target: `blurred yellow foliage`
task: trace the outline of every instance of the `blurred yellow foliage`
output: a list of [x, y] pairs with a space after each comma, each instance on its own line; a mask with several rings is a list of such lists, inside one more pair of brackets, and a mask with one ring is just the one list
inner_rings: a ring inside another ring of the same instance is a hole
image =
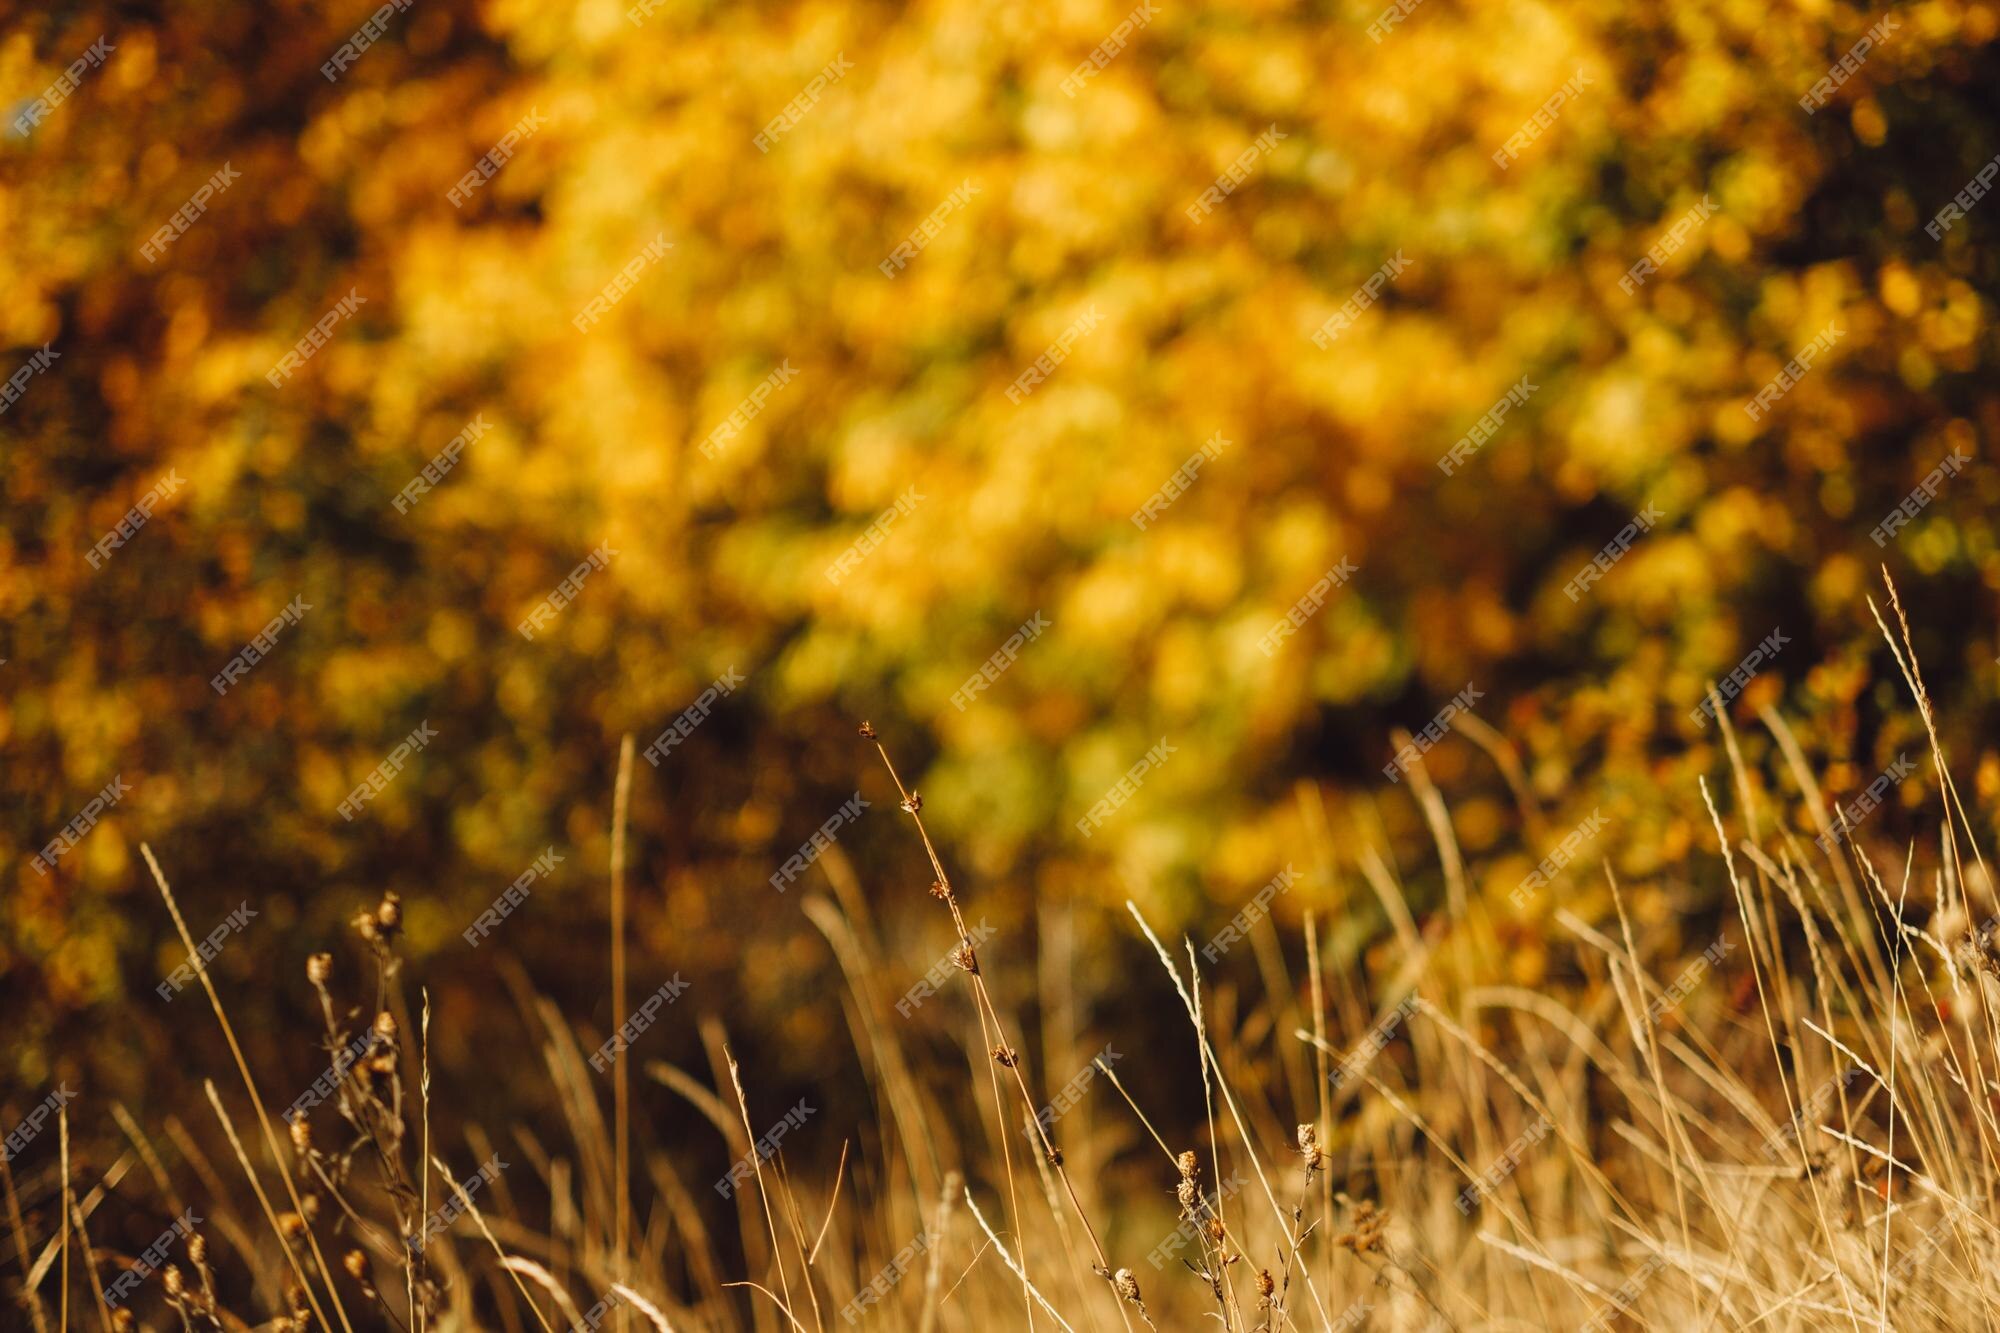
[[[169, 846], [191, 896], [295, 884], [305, 925], [323, 929], [349, 890], [401, 889], [416, 941], [437, 940], [552, 841], [578, 852], [558, 892], [596, 901], [616, 736], [654, 737], [729, 667], [747, 681], [637, 792], [647, 882], [681, 876], [760, 905], [735, 915], [662, 904], [699, 944], [767, 928], [764, 876], [868, 772], [851, 739], [860, 716], [901, 733], [937, 824], [976, 873], [1144, 897], [1183, 915], [1230, 903], [1310, 845], [1294, 779], [1337, 793], [1378, 788], [1394, 727], [1414, 731], [1471, 680], [1556, 830], [1602, 801], [1623, 830], [1610, 851], [1637, 871], [1673, 862], [1704, 836], [1692, 776], [1718, 772], [1717, 738], [1685, 715], [1776, 623], [1798, 642], [1738, 707], [1793, 711], [1815, 754], [1880, 769], [1888, 677], [1863, 603], [1881, 561], [1906, 571], [1933, 693], [1956, 724], [1993, 690], [1993, 228], [1980, 210], [1934, 241], [1923, 227], [1991, 154], [1992, 4], [1920, 3], [1824, 108], [1799, 101], [1873, 18], [1860, 8], [1706, 0], [1663, 7], [1423, 4], [1375, 42], [1369, 5], [1163, 7], [1093, 78], [1064, 87], [1130, 4], [951, 6], [536, 3], [414, 5], [336, 80], [319, 68], [374, 7], [190, 6], [151, 22], [92, 5], [18, 17], [0, 45], [0, 83], [29, 99], [103, 31], [116, 49], [66, 104], [0, 149], [0, 332], [16, 365], [46, 343], [62, 355], [1, 421], [9, 882], [0, 977], [81, 1005], [151, 936], [108, 907], [134, 892], [137, 838]], [[1492, 883], [1542, 856], [1493, 766], [1456, 740], [1429, 759]], [[27, 862], [94, 791], [122, 772], [130, 801], [47, 878]], [[333, 808], [422, 720], [440, 737], [351, 825]], [[1885, 550], [1869, 531], [1954, 448], [1973, 460]], [[1182, 747], [1086, 842], [1073, 826], [1161, 736]], [[313, 608], [226, 696], [208, 681], [296, 596]], [[1563, 587], [1647, 504], [1662, 522], [1581, 599]], [[225, 162], [242, 176], [151, 263], [139, 248]], [[962, 711], [952, 695], [1036, 611], [1051, 627]], [[1845, 334], [1768, 414], [1743, 407], [1829, 324]], [[532, 641], [515, 629], [601, 543], [616, 553]], [[1400, 795], [1355, 814], [1421, 864], [1429, 836]], [[185, 486], [98, 569], [85, 555], [167, 475]], [[1452, 475], [1437, 460], [1522, 379], [1536, 390]], [[265, 374], [350, 292], [364, 303], [281, 385]], [[1271, 653], [1267, 633], [1343, 558], [1358, 570]], [[490, 428], [404, 513], [392, 501], [473, 420]], [[1311, 339], [1393, 255], [1409, 263], [1328, 347]], [[457, 205], [446, 194], [526, 116], [542, 124]], [[1133, 518], [1215, 434], [1229, 441], [1148, 525]], [[672, 244], [592, 326], [576, 319], [657, 238]], [[1211, 212], [1187, 212], [1269, 127], [1282, 134]], [[1503, 170], [1492, 158], [1581, 69], [1585, 81]], [[835, 60], [849, 64], [762, 152], [753, 141]], [[1051, 345], [1096, 318], [1029, 394], [1008, 393]], [[912, 259], [882, 267], [958, 191]], [[1325, 883], [1279, 909], [1349, 901]]]

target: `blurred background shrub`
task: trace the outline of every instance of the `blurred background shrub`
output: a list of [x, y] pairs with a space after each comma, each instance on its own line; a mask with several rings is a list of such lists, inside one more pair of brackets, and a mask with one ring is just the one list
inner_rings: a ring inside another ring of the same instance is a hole
[[[1924, 226], [2000, 147], [1992, 4], [1918, 3], [1823, 108], [1798, 100], [1880, 15], [1803, 3], [1422, 5], [1375, 42], [1366, 4], [1163, 6], [1093, 78], [1064, 87], [1130, 5], [739, 5], [421, 1], [333, 81], [320, 71], [371, 5], [52, 6], [15, 14], [0, 45], [0, 86], [28, 100], [103, 33], [112, 52], [43, 123], [0, 140], [0, 332], [9, 374], [45, 344], [61, 356], [0, 418], [5, 883], [0, 968], [10, 1078], [31, 1087], [72, 1066], [130, 1097], [173, 1071], [124, 1059], [194, 1020], [146, 994], [180, 958], [135, 849], [158, 850], [198, 933], [248, 898], [261, 940], [216, 961], [225, 990], [280, 995], [269, 1017], [307, 1014], [301, 961], [386, 888], [404, 895], [410, 946], [460, 1034], [491, 1015], [491, 968], [459, 931], [549, 847], [565, 858], [489, 944], [601, 1034], [610, 793], [619, 735], [647, 744], [732, 668], [744, 682], [633, 788], [636, 991], [677, 970], [803, 1078], [834, 1062], [825, 942], [766, 878], [857, 788], [872, 807], [840, 840], [910, 970], [884, 982], [897, 995], [949, 946], [920, 853], [856, 724], [881, 728], [979, 915], [1015, 936], [1014, 966], [1060, 921], [1081, 1027], [1116, 988], [1127, 895], [1164, 925], [1208, 932], [1287, 863], [1324, 870], [1276, 906], [1288, 930], [1309, 905], [1340, 926], [1346, 966], [1381, 923], [1354, 859], [1379, 850], [1421, 911], [1445, 892], [1421, 810], [1380, 767], [1468, 683], [1520, 781], [1456, 735], [1428, 753], [1479, 900], [1495, 900], [1594, 806], [1615, 823], [1597, 852], [1634, 876], [1671, 875], [1708, 831], [1693, 778], [1723, 773], [1718, 735], [1687, 712], [1776, 626], [1791, 642], [1735, 705], [1755, 767], [1772, 747], [1754, 711], [1781, 703], [1831, 790], [1858, 788], [1919, 734], [1864, 604], [1881, 563], [1899, 575], [1943, 728], [1991, 796], [1996, 550], [1995, 206], [1931, 239]], [[133, 790], [47, 877], [28, 861], [114, 775]], [[351, 823], [335, 807], [423, 723], [437, 735]], [[311, 608], [226, 695], [208, 683], [294, 597]], [[1563, 586], [1647, 505], [1662, 519], [1581, 599]], [[1885, 546], [1869, 534], [1954, 449], [1971, 461]], [[1743, 406], [1829, 324], [1843, 336], [1765, 416]], [[139, 248], [225, 165], [240, 176], [153, 262]], [[1087, 840], [1075, 825], [1163, 737], [1175, 750]], [[1275, 653], [1259, 640], [1342, 559], [1356, 571]], [[1524, 378], [1534, 392], [1449, 476], [1436, 461]], [[168, 475], [183, 485], [98, 569], [86, 553]], [[952, 694], [1038, 613], [1048, 625], [968, 707]], [[532, 640], [515, 628], [600, 545], [605, 563]], [[289, 380], [265, 374], [350, 293], [362, 302]], [[1395, 256], [1408, 264], [1327, 348], [1311, 337]], [[591, 327], [574, 319], [656, 238], [671, 245]], [[393, 501], [470, 422], [485, 429], [405, 513]], [[466, 198], [447, 195], [525, 117], [538, 127]], [[1642, 284], [1620, 279], [1704, 202], [1712, 210]], [[752, 140], [835, 62], [847, 66], [763, 152]], [[1143, 527], [1132, 516], [1218, 434], [1191, 485]], [[1492, 158], [1581, 69], [1572, 94], [1504, 169]], [[1007, 390], [1082, 318], [1065, 359], [1024, 397]], [[1527, 978], [1544, 903], [1505, 918]], [[1275, 126], [1219, 205], [1187, 210]], [[931, 236], [891, 277], [880, 267], [936, 213]], [[891, 510], [845, 578], [826, 572]], [[715, 434], [777, 370], [758, 412]]]

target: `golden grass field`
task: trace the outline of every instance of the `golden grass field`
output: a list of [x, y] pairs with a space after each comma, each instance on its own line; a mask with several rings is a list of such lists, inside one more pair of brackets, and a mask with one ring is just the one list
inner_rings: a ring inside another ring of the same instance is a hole
[[1999, 5], [1942, 0], [1871, 10], [1789, 0], [952, 5], [684, 0], [216, 0], [165, 7], [80, 1], [0, 14], [0, 1330], [597, 1330], [1966, 1330], [2000, 1316], [2000, 890], [1982, 856], [2000, 825], [2000, 404]]
[[[911, 969], [883, 956], [861, 868], [834, 847], [802, 906], [839, 964], [848, 1032], [837, 1058], [865, 1080], [874, 1114], [786, 1147], [822, 1107], [782, 1108], [713, 1012], [698, 1019], [707, 1069], [639, 1057], [645, 1023], [594, 1048], [545, 994], [517, 995], [524, 1042], [434, 1083], [429, 989], [398, 954], [404, 904], [394, 893], [356, 913], [351, 941], [272, 985], [315, 992], [332, 1078], [277, 1119], [207, 969], [195, 972], [235, 1063], [199, 1076], [231, 1157], [211, 1161], [177, 1116], [151, 1130], [115, 1106], [124, 1142], [101, 1180], [71, 1176], [70, 1108], [58, 1099], [56, 1171], [0, 1169], [32, 1326], [136, 1326], [89, 1215], [114, 1193], [200, 1223], [163, 1232], [159, 1292], [183, 1327], [617, 1327], [1035, 1326], [1432, 1328], [1673, 1326], [1966, 1328], [1981, 1322], [1996, 1294], [1991, 1273], [2000, 948], [1994, 885], [1934, 731], [1920, 759], [1940, 788], [1939, 861], [1924, 885], [1914, 863], [1863, 851], [1859, 806], [1833, 807], [1802, 765], [1790, 773], [1827, 846], [1786, 829], [1771, 774], [1746, 768], [1724, 708], [1730, 773], [1700, 790], [1729, 896], [1710, 946], [1667, 972], [1639, 946], [1659, 908], [1600, 869], [1615, 914], [1600, 927], [1558, 908], [1550, 928], [1574, 982], [1556, 993], [1507, 981], [1505, 925], [1467, 892], [1448, 813], [1418, 764], [1409, 774], [1437, 828], [1451, 905], [1418, 922], [1395, 875], [1369, 850], [1356, 859], [1391, 926], [1393, 963], [1368, 980], [1325, 959], [1326, 927], [1308, 908], [1296, 941], [1259, 908], [1246, 934], [1168, 943], [1127, 903], [1155, 971], [1126, 979], [1165, 1011], [1135, 1033], [1112, 1032], [1060, 1089], [1026, 1057], [1022, 1009], [1061, 1013], [1062, 993], [1010, 995], [975, 913], [873, 725], [861, 724], [935, 877], [928, 891], [958, 939], [943, 985], [884, 992]], [[625, 869], [631, 742], [618, 765], [606, 949], [615, 1013], [630, 1003]], [[478, 1113], [492, 1085], [528, 1081], [561, 1107], [564, 1140]], [[686, 1135], [712, 1136], [739, 1160], [715, 1187], [734, 1204], [727, 1231], [674, 1159]], [[1929, 729], [1930, 705], [1893, 584], [1882, 626], [1915, 712]], [[952, 1008], [952, 1047], [916, 1050], [897, 1017], [931, 1002]], [[190, 958], [200, 949], [151, 850], [146, 865]], [[1132, 1087], [1169, 1063], [1180, 1073], [1159, 1105]], [[681, 999], [678, 975], [631, 1013], [651, 1016]], [[1784, 760], [1803, 765], [1781, 716], [1765, 713]], [[457, 1134], [432, 1139], [432, 1098], [447, 1102]], [[1313, 878], [1338, 864], [1331, 845], [1305, 850]], [[1220, 962], [1247, 938], [1261, 966]]]

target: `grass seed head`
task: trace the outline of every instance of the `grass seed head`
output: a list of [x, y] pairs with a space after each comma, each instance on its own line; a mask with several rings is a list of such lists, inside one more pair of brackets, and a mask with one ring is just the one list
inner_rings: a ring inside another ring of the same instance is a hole
[[1298, 1147], [1305, 1160], [1305, 1169], [1309, 1175], [1323, 1168], [1325, 1164], [1325, 1152], [1319, 1147], [1316, 1129], [1312, 1124], [1301, 1124], [1297, 1126], [1296, 1133]]
[[1362, 1200], [1355, 1205], [1353, 1229], [1336, 1237], [1335, 1244], [1358, 1255], [1379, 1251], [1383, 1248], [1382, 1236], [1387, 1217], [1370, 1200]]

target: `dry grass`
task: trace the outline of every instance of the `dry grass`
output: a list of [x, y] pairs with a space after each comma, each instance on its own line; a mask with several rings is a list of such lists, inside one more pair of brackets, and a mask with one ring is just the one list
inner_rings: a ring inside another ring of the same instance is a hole
[[[1495, 910], [1468, 889], [1444, 803], [1419, 770], [1412, 775], [1451, 885], [1442, 910], [1419, 921], [1391, 867], [1363, 842], [1351, 862], [1396, 935], [1395, 964], [1371, 979], [1323, 968], [1327, 945], [1311, 912], [1293, 950], [1266, 919], [1251, 935], [1262, 998], [1204, 971], [1193, 941], [1173, 949], [1130, 909], [1160, 968], [1127, 984], [1178, 1009], [1199, 1075], [1179, 1106], [1145, 1107], [1117, 1068], [1094, 1064], [1092, 1132], [1061, 1143], [1035, 1114], [1062, 1081], [1061, 1042], [1045, 1040], [1040, 1080], [912, 791], [865, 723], [921, 843], [956, 936], [959, 982], [923, 1023], [961, 1016], [962, 1099], [942, 1095], [881, 990], [914, 970], [882, 955], [858, 872], [836, 848], [821, 860], [830, 891], [804, 903], [845, 978], [854, 1051], [879, 1115], [807, 1164], [757, 1152], [756, 1071], [739, 1066], [717, 1021], [701, 1019], [709, 1078], [657, 1061], [643, 1064], [668, 1141], [710, 1133], [753, 1170], [725, 1239], [706, 1185], [687, 1186], [664, 1150], [629, 1160], [628, 1082], [615, 1081], [611, 1125], [572, 1024], [517, 977], [513, 983], [572, 1142], [552, 1150], [519, 1124], [500, 1134], [527, 1171], [468, 1191], [464, 1167], [494, 1151], [477, 1119], [456, 1165], [430, 1153], [429, 1002], [412, 1052], [393, 895], [355, 920], [374, 973], [364, 1002], [343, 1004], [328, 955], [310, 965], [327, 1059], [367, 1036], [332, 1097], [281, 1145], [215, 985], [201, 974], [261, 1132], [264, 1158], [252, 1156], [213, 1083], [208, 1096], [276, 1244], [263, 1243], [184, 1132], [174, 1129], [227, 1254], [211, 1255], [204, 1231], [134, 1306], [165, 1302], [179, 1328], [589, 1328], [627, 1317], [657, 1330], [907, 1328], [1330, 1328], [1961, 1329], [1995, 1322], [1993, 1205], [2000, 1180], [2000, 961], [1993, 884], [1948, 769], [1893, 588], [1883, 629], [1931, 742], [1941, 849], [1928, 883], [1846, 838], [1828, 855], [1764, 810], [1732, 729], [1728, 782], [1700, 789], [1730, 901], [1717, 944], [1699, 958], [1652, 958], [1630, 888], [1601, 871], [1612, 912], [1595, 924], [1562, 907], [1551, 915], [1580, 983], [1553, 995], [1502, 983]], [[72, 1298], [74, 1248], [93, 1290], [133, 1259], [90, 1244], [89, 1215], [135, 1158], [124, 1153], [103, 1182], [71, 1182], [64, 1116], [60, 1225], [31, 1236], [10, 1169], [0, 1162], [25, 1327], [132, 1326], [131, 1313]], [[1814, 827], [1830, 828], [1829, 808], [1780, 716], [1762, 718]], [[618, 768], [612, 988], [622, 999], [627, 744]], [[225, 1309], [210, 1264], [241, 1269], [275, 1318]], [[120, 1116], [165, 1214], [182, 1199], [140, 1127]], [[1329, 832], [1312, 851], [1318, 874], [1337, 874]], [[847, 1170], [853, 1141], [874, 1145], [866, 1173]], [[1158, 1124], [1201, 1124], [1195, 1140], [1173, 1143]], [[634, 1178], [652, 1185], [652, 1207], [631, 1212]], [[1478, 740], [1505, 768], [1512, 754], [1490, 730]], [[188, 941], [167, 878], [154, 867], [164, 903]], [[274, 1170], [292, 1207], [281, 1213], [264, 1182]], [[1153, 1264], [1178, 1221], [1186, 1241]], [[1152, 1197], [1112, 1184], [1152, 1179]]]

